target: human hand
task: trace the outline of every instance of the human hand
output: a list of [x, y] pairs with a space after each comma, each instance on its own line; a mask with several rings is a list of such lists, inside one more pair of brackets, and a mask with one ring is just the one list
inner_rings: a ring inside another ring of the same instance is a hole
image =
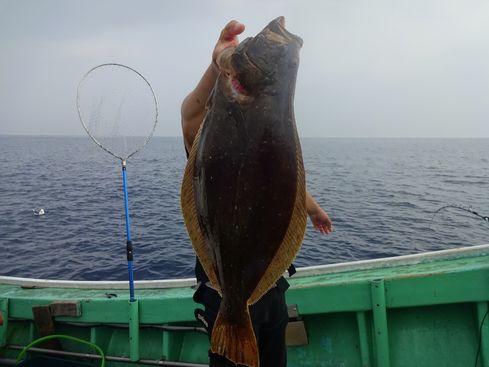
[[328, 215], [320, 206], [306, 190], [306, 210], [315, 228], [322, 234], [327, 234], [332, 233], [333, 229], [331, 220]]
[[314, 211], [309, 212], [309, 216], [315, 228], [322, 234], [329, 234], [333, 231], [332, 222], [328, 215], [321, 207], [317, 206]]
[[245, 28], [244, 24], [238, 22], [234, 20], [232, 20], [224, 27], [216, 44], [212, 54], [212, 60], [213, 64], [219, 68], [218, 58], [222, 51], [231, 47], [235, 47], [240, 43], [237, 36], [243, 32]]

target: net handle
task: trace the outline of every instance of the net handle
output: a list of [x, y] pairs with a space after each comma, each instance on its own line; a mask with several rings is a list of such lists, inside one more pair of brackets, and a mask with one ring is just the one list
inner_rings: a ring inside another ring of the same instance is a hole
[[[133, 68], [123, 64], [115, 63], [105, 63], [96, 66], [92, 68], [87, 72], [83, 76], [78, 85], [77, 90], [76, 102], [78, 115], [80, 119], [82, 125], [84, 129], [92, 140], [102, 149], [113, 156], [123, 161], [127, 160], [139, 151], [148, 143], [152, 136], [155, 130], [157, 124], [158, 118], [158, 105], [156, 96], [154, 90], [148, 80], [139, 72]], [[126, 157], [121, 157], [111, 151], [106, 147], [99, 142], [90, 132], [88, 128], [83, 120], [80, 105], [80, 93], [81, 87], [86, 78], [89, 74], [97, 69], [108, 66], [115, 66], [124, 68], [134, 72], [141, 77], [148, 86], [151, 92], [154, 101], [156, 114], [155, 115], [155, 120], [151, 131], [141, 146], [133, 152]]]

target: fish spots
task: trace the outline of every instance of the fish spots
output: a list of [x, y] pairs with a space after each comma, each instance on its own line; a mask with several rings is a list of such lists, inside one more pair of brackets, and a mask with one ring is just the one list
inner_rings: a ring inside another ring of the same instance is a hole
[[[297, 152], [299, 144], [292, 110], [296, 71], [287, 68], [290, 58], [298, 56], [296, 47], [285, 55], [281, 45], [273, 41], [269, 42], [260, 34], [256, 42], [241, 43], [239, 48], [231, 49], [226, 59], [220, 58], [226, 65], [216, 81], [207, 113], [197, 145], [189, 161], [190, 169], [186, 170], [185, 194], [196, 200], [181, 201], [187, 226], [195, 236], [192, 242], [206, 273], [211, 275], [221, 291], [223, 302], [211, 338], [211, 349], [239, 364], [256, 366], [258, 353], [251, 323], [243, 305], [254, 303], [265, 293], [290, 265], [301, 244], [307, 222], [302, 157]], [[257, 70], [239, 55], [251, 49], [253, 58], [262, 69]], [[198, 221], [193, 218], [197, 212]]]

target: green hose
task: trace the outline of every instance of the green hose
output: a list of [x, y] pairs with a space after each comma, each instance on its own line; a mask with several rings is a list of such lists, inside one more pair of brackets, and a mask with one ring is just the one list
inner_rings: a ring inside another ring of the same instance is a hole
[[85, 340], [70, 336], [66, 335], [51, 335], [42, 337], [35, 340], [23, 348], [17, 357], [16, 361], [17, 365], [22, 359], [29, 349], [34, 346], [45, 341], [53, 339], [65, 339], [85, 344], [89, 346], [98, 351], [101, 356], [101, 362], [100, 366], [103, 367], [105, 366], [105, 355], [101, 348], [95, 344], [92, 343]]

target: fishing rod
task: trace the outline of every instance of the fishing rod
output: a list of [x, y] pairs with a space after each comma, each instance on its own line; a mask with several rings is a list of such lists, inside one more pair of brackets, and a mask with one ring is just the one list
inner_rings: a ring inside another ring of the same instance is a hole
[[446, 208], [451, 208], [467, 212], [487, 222], [489, 222], [489, 216], [485, 216], [480, 214], [472, 209], [472, 207], [465, 207], [458, 205], [452, 204], [448, 204], [441, 207], [434, 212], [432, 217], [430, 221], [429, 228], [431, 228], [431, 226], [436, 215], [443, 210], [448, 209]]

